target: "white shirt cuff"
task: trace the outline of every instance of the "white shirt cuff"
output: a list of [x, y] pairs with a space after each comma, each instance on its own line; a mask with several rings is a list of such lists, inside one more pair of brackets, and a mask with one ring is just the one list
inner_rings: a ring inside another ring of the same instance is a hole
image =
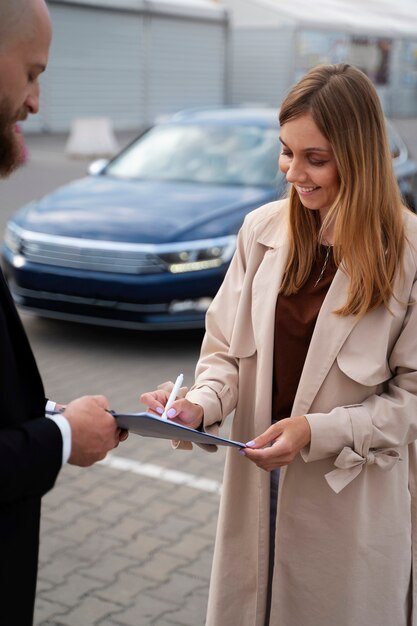
[[52, 415], [47, 413], [55, 411], [56, 403], [48, 400], [45, 409], [46, 417], [54, 421], [60, 430], [62, 437], [63, 444], [62, 453], [62, 465], [67, 463], [71, 454], [72, 441], [72, 437], [71, 428], [69, 423], [67, 419], [63, 414], [57, 413]]
[[45, 412], [48, 413], [52, 412], [51, 413], [55, 412], [56, 408], [56, 402], [49, 400], [47, 400], [45, 407]]

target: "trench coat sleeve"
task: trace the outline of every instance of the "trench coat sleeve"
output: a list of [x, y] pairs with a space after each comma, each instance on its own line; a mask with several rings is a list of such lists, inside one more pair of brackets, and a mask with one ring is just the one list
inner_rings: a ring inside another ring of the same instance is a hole
[[187, 399], [202, 406], [204, 410], [204, 430], [212, 434], [217, 434], [220, 426], [226, 417], [235, 409], [238, 396], [238, 385], [239, 359], [230, 354], [230, 344], [234, 329], [242, 288], [245, 278], [248, 251], [252, 241], [251, 230], [246, 219], [238, 235], [237, 242], [237, 248], [224, 280], [206, 315], [206, 332], [202, 345], [200, 357], [196, 367], [196, 374], [195, 383], [187, 395]]
[[[415, 441], [417, 437], [417, 304], [410, 304], [401, 331], [395, 343], [389, 359], [389, 364], [393, 377], [386, 383], [384, 391], [380, 394], [372, 394], [359, 404], [337, 407], [328, 413], [306, 414], [311, 430], [311, 441], [308, 447], [301, 451], [302, 458], [307, 462], [331, 457], [337, 455], [335, 462], [335, 470], [325, 476], [333, 490], [338, 492], [359, 474], [365, 465], [375, 464], [382, 470], [390, 470], [400, 458], [396, 449]], [[417, 284], [415, 281], [410, 297], [411, 303], [417, 302]]]

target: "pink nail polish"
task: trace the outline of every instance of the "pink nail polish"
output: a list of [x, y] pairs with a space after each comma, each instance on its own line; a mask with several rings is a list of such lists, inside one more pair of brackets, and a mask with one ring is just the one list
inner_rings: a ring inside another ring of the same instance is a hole
[[156, 407], [155, 411], [159, 414], [163, 415], [161, 414], [163, 414], [163, 409], [160, 407]]
[[167, 415], [170, 418], [174, 417], [176, 414], [176, 410], [172, 408], [168, 410]]
[[248, 447], [252, 447], [254, 446], [256, 442], [253, 440], [250, 441], [245, 444]]

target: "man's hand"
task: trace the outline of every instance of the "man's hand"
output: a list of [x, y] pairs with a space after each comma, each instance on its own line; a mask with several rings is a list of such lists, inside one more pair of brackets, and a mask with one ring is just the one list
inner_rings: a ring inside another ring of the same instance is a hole
[[71, 464], [86, 467], [104, 458], [108, 451], [116, 447], [119, 443], [127, 438], [127, 432], [118, 428], [115, 418], [108, 411], [108, 400], [103, 396], [84, 396], [69, 403], [63, 413], [70, 425], [72, 434], [72, 441], [71, 454], [68, 462]]
[[274, 424], [253, 441], [245, 445], [250, 446], [239, 451], [246, 456], [258, 466], [266, 471], [271, 471], [279, 467], [290, 464], [295, 458], [302, 448], [309, 444], [311, 437], [311, 432], [309, 423], [305, 416], [294, 416], [294, 417], [283, 419]]

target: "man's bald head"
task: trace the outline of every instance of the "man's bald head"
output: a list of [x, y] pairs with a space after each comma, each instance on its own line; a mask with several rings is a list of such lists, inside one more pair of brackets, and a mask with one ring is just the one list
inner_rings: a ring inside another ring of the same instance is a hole
[[0, 53], [6, 51], [17, 42], [32, 38], [35, 34], [35, 22], [34, 17], [35, 11], [47, 11], [46, 5], [44, 0], [0, 0]]
[[20, 163], [21, 143], [15, 132], [16, 123], [37, 112], [39, 108], [39, 76], [46, 68], [51, 40], [51, 25], [48, 10], [44, 0], [0, 0], [0, 177], [8, 174]]

